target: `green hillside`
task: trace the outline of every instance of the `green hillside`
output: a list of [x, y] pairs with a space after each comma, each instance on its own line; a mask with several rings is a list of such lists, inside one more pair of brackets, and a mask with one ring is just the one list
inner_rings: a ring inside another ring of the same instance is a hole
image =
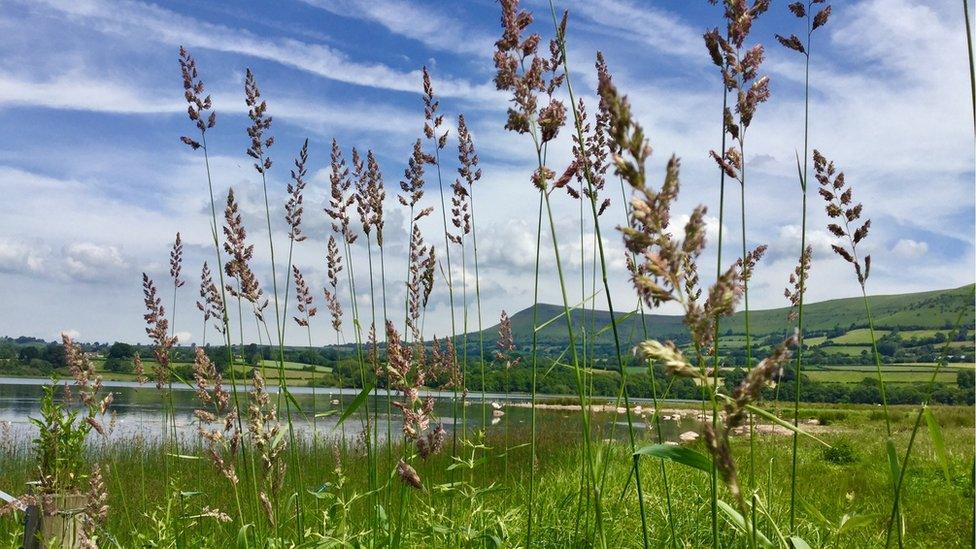
[[[953, 327], [960, 311], [965, 311], [962, 326], [971, 329], [976, 321], [976, 308], [973, 301], [973, 284], [958, 288], [906, 294], [870, 296], [868, 300], [874, 317], [879, 338], [894, 329], [911, 335], [947, 331]], [[804, 311], [805, 333], [812, 338], [818, 336], [834, 338], [836, 344], [865, 344], [870, 342], [864, 330], [867, 326], [862, 297], [855, 297], [806, 304]], [[623, 344], [629, 346], [642, 339], [645, 325], [649, 337], [685, 342], [688, 338], [681, 316], [650, 314], [642, 316], [617, 312], [618, 328]], [[571, 314], [576, 334], [587, 334], [589, 342], [599, 347], [613, 344], [609, 311], [576, 311]], [[787, 316], [790, 309], [784, 308], [750, 311], [750, 325], [753, 336], [758, 339], [785, 332], [788, 328]], [[557, 318], [539, 331], [538, 338], [542, 347], [565, 346], [568, 341], [565, 318]], [[515, 341], [521, 346], [531, 343], [533, 320], [533, 306], [511, 316]], [[737, 335], [744, 334], [744, 314], [740, 312], [723, 320], [721, 325], [722, 339], [734, 346], [743, 339]], [[562, 306], [541, 303], [538, 307], [539, 324], [544, 323], [562, 314]], [[485, 330], [485, 341], [493, 344], [497, 337], [497, 325]], [[476, 341], [477, 333], [468, 340]]]

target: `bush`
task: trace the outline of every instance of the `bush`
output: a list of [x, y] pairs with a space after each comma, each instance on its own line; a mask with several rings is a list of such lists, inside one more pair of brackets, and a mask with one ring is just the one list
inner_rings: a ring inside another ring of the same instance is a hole
[[827, 462], [840, 465], [853, 464], [859, 459], [854, 445], [848, 441], [843, 439], [834, 442], [830, 448], [825, 448], [822, 452], [822, 458]]
[[832, 410], [825, 410], [820, 412], [815, 416], [820, 425], [829, 425], [838, 421], [844, 421], [847, 417], [847, 413], [842, 411]]

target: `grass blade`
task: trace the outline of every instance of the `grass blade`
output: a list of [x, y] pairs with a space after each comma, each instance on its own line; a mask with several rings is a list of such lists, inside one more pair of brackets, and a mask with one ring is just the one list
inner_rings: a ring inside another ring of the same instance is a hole
[[367, 383], [356, 397], [346, 408], [333, 429], [337, 428], [351, 415], [361, 406], [364, 404], [373, 388], [372, 384]]
[[[749, 536], [751, 528], [747, 524], [745, 519], [741, 514], [725, 501], [717, 500], [717, 509], [722, 512], [739, 533]], [[763, 533], [756, 530], [755, 533], [756, 539], [763, 547], [774, 547], [774, 545]]]
[[886, 439], [886, 450], [890, 468], [892, 483], [893, 487], [899, 477], [900, 467], [898, 461], [897, 452], [893, 441], [890, 437]]
[[941, 429], [937, 420], [932, 413], [930, 407], [925, 407], [923, 413], [925, 419], [931, 436], [936, 455], [946, 480], [950, 482], [950, 475], [948, 459], [946, 451], [944, 438], [942, 434]]
[[795, 549], [811, 549], [810, 545], [801, 538], [797, 536], [789, 536], [788, 540], [791, 546]]
[[709, 473], [711, 472], [711, 460], [706, 455], [686, 447], [664, 444], [653, 444], [641, 448], [635, 451], [633, 455], [647, 455], [673, 461], [677, 463]]

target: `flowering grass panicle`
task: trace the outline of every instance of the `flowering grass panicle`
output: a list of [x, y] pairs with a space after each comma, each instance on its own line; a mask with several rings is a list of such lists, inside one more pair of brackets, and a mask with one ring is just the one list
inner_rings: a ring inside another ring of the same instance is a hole
[[302, 327], [309, 327], [309, 319], [317, 314], [317, 308], [313, 306], [313, 298], [310, 289], [297, 265], [293, 265], [292, 267], [296, 290], [297, 310], [304, 316], [299, 316], [293, 317], [296, 323]]
[[230, 394], [224, 389], [222, 376], [216, 369], [213, 363], [202, 348], [196, 347], [193, 371], [197, 387], [196, 395], [203, 407], [194, 410], [194, 415], [199, 421], [198, 432], [201, 438], [206, 441], [208, 457], [219, 472], [235, 485], [239, 480], [236, 470], [236, 460], [241, 440], [241, 434], [238, 428], [236, 408], [230, 403]]
[[258, 497], [271, 524], [277, 524], [279, 517], [271, 503], [272, 499], [276, 501], [283, 485], [286, 466], [284, 455], [287, 444], [281, 433], [281, 425], [278, 419], [276, 407], [271, 403], [269, 396], [265, 389], [265, 382], [259, 371], [253, 373], [252, 386], [249, 396], [248, 417], [248, 429], [252, 443], [260, 459], [261, 467], [261, 484]]
[[306, 138], [294, 163], [295, 167], [290, 173], [291, 179], [287, 186], [288, 198], [285, 205], [285, 220], [289, 227], [289, 237], [292, 241], [299, 242], [304, 241], [307, 237], [303, 234], [301, 226], [304, 210], [304, 190], [307, 184], [305, 180], [307, 176], [308, 148], [308, 139]]
[[327, 250], [327, 275], [331, 291], [328, 287], [324, 289], [324, 293], [326, 302], [331, 315], [333, 328], [337, 333], [341, 330], [342, 322], [342, 308], [337, 293], [337, 288], [339, 283], [338, 278], [339, 273], [343, 270], [342, 259], [335, 237], [330, 234]]
[[214, 324], [214, 328], [219, 332], [222, 333], [224, 329], [224, 325], [222, 321], [223, 309], [223, 299], [220, 291], [214, 281], [208, 264], [205, 260], [201, 272], [201, 278], [199, 294], [202, 301], [196, 301], [196, 308], [203, 314], [204, 332], [210, 319], [220, 319], [221, 321]]
[[247, 68], [245, 76], [245, 102], [248, 109], [248, 116], [252, 124], [246, 129], [251, 141], [246, 153], [256, 161], [253, 166], [257, 172], [263, 175], [272, 167], [272, 159], [267, 155], [267, 151], [274, 143], [274, 136], [265, 137], [264, 135], [270, 128], [272, 124], [272, 117], [267, 114], [267, 103], [261, 97], [261, 93], [251, 68]]
[[[184, 96], [188, 104], [187, 111], [189, 118], [198, 129], [203, 138], [207, 130], [214, 127], [216, 122], [216, 114], [212, 109], [212, 100], [210, 95], [203, 96], [205, 88], [203, 81], [199, 78], [196, 61], [183, 46], [179, 47], [179, 62], [183, 80]], [[184, 135], [180, 141], [195, 150], [203, 146], [200, 142]]]
[[154, 371], [157, 389], [161, 389], [165, 383], [169, 380], [170, 350], [177, 342], [177, 337], [168, 335], [169, 323], [165, 315], [165, 310], [161, 303], [155, 283], [147, 274], [143, 272], [143, 285], [144, 301], [147, 312], [143, 315], [147, 325], [145, 330], [153, 344], [153, 349], [156, 360]]
[[800, 257], [797, 265], [789, 277], [789, 285], [784, 291], [784, 296], [790, 301], [790, 311], [788, 315], [789, 322], [795, 322], [798, 318], [798, 309], [804, 288], [801, 281], [805, 282], [808, 278], [810, 269], [812, 264], [812, 246], [808, 245], [803, 251]]
[[173, 245], [170, 252], [170, 277], [173, 279], [174, 287], [178, 288], [183, 286], [185, 284], [185, 280], [181, 278], [183, 254], [183, 245], [180, 233], [177, 231]]
[[819, 151], [814, 150], [814, 162], [815, 176], [820, 185], [819, 193], [826, 202], [826, 212], [831, 221], [826, 228], [837, 238], [847, 242], [831, 245], [834, 252], [853, 266], [858, 282], [863, 288], [870, 274], [871, 256], [866, 254], [862, 260], [858, 255], [857, 245], [868, 235], [871, 224], [870, 218], [859, 224], [864, 205], [853, 200], [853, 189], [845, 180], [844, 172], [837, 172], [833, 162], [828, 161]]

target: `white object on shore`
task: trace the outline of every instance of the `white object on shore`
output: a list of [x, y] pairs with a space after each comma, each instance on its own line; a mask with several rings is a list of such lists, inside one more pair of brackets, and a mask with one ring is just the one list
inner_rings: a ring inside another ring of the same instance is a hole
[[495, 409], [494, 411], [493, 409], [493, 417], [497, 418], [501, 417], [505, 415], [505, 412], [499, 409]]
[[679, 439], [684, 442], [692, 442], [696, 440], [700, 436], [698, 432], [692, 431], [687, 431], [679, 435]]
[[501, 410], [503, 406], [500, 403], [496, 402], [492, 401], [494, 402], [491, 402], [491, 406], [496, 410]]

